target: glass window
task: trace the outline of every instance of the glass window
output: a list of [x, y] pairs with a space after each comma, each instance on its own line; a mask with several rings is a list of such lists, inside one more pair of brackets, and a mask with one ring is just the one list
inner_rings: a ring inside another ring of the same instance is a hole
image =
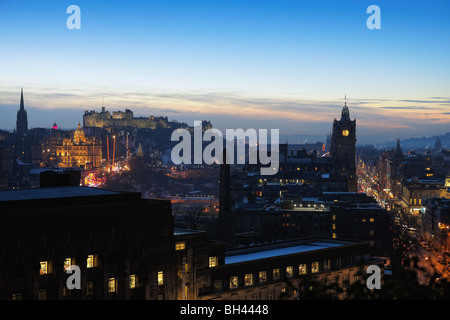
[[137, 278], [135, 274], [133, 274], [129, 276], [129, 289], [135, 289], [136, 287]]
[[164, 285], [164, 275], [163, 271], [159, 271], [158, 274], [158, 286], [160, 286]]
[[22, 300], [22, 293], [14, 293], [12, 296], [12, 300]]
[[47, 290], [45, 289], [41, 289], [43, 290], [39, 290], [38, 295], [38, 299], [41, 300], [47, 300]]
[[87, 282], [86, 285], [86, 295], [88, 296], [92, 296], [94, 291], [94, 283], [92, 282]]
[[185, 242], [183, 241], [179, 242], [176, 242], [175, 246], [175, 250], [184, 250], [185, 248]]
[[265, 271], [260, 271], [259, 274], [259, 281], [260, 283], [268, 281], [267, 280], [267, 272]]
[[87, 260], [87, 268], [93, 268], [94, 266], [94, 255], [88, 255]]
[[280, 269], [278, 268], [274, 269], [273, 270], [273, 280], [277, 280], [280, 279]]
[[43, 275], [48, 274], [48, 261], [41, 261], [40, 264], [40, 275]]
[[305, 274], [307, 273], [306, 264], [300, 264], [299, 267], [299, 272], [300, 276], [301, 274]]
[[70, 258], [66, 258], [64, 261], [64, 271], [67, 272], [67, 271], [72, 264], [72, 259]]
[[291, 266], [287, 266], [286, 269], [286, 276], [288, 277], [292, 277], [293, 275], [293, 267]]
[[222, 289], [222, 279], [216, 279], [218, 280], [214, 280], [213, 287], [214, 285], [214, 290], [217, 291], [221, 291]]
[[108, 292], [111, 293], [115, 293], [116, 291], [116, 279], [114, 278], [109, 278], [108, 281]]
[[249, 286], [253, 285], [253, 274], [249, 273], [251, 274], [245, 274], [244, 281], [245, 286]]
[[311, 272], [314, 273], [319, 272], [319, 262], [317, 261], [315, 261], [311, 263]]
[[330, 259], [327, 259], [323, 261], [323, 266], [324, 270], [326, 270], [330, 269], [331, 266]]
[[238, 277], [236, 276], [232, 276], [234, 277], [230, 277], [230, 289], [237, 288], [238, 286]]
[[215, 256], [211, 256], [213, 257], [209, 257], [209, 267], [216, 267], [218, 265], [217, 261], [217, 257]]

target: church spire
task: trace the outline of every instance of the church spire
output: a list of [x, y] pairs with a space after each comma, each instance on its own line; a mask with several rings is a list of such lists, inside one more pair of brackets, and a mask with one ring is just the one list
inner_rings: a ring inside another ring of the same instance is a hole
[[20, 106], [20, 110], [24, 110], [24, 106], [23, 93], [23, 88], [21, 88], [21, 95]]
[[28, 128], [27, 113], [25, 109], [24, 108], [23, 89], [22, 87], [21, 89], [21, 94], [20, 107], [18, 112], [17, 113], [16, 127], [17, 131], [18, 134], [22, 134], [27, 132]]

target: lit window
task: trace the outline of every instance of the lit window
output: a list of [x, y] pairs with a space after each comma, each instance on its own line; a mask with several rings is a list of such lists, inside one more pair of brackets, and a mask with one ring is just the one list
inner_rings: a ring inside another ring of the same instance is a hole
[[111, 293], [115, 293], [116, 291], [116, 279], [114, 278], [109, 278], [108, 281], [108, 292]]
[[135, 289], [136, 287], [137, 278], [135, 274], [133, 274], [129, 276], [129, 289]]
[[313, 262], [311, 264], [311, 272], [314, 273], [318, 272], [319, 270], [319, 262], [317, 261]]
[[87, 260], [87, 268], [93, 268], [94, 266], [94, 255], [88, 255]]
[[245, 286], [249, 286], [253, 285], [253, 274], [245, 274], [244, 281]]
[[234, 277], [230, 277], [230, 282], [229, 280], [230, 288], [230, 289], [237, 288], [238, 286], [238, 277], [236, 276], [232, 276]]
[[293, 275], [293, 267], [291, 266], [287, 266], [286, 269], [286, 276], [288, 277], [292, 277]]
[[335, 238], [337, 237], [336, 233], [332, 233], [332, 238], [336, 239]]
[[41, 261], [40, 264], [40, 275], [44, 275], [48, 274], [48, 261]]
[[305, 274], [307, 273], [306, 264], [300, 264], [299, 267], [299, 272], [300, 276], [301, 274]]
[[22, 293], [15, 293], [13, 294], [12, 295], [12, 300], [22, 300]]
[[217, 257], [215, 256], [211, 256], [213, 257], [209, 257], [209, 265], [210, 269], [212, 267], [216, 267], [218, 265], [217, 261]]
[[327, 259], [323, 261], [323, 268], [326, 270], [330, 269], [331, 266], [330, 261], [331, 260]]
[[259, 274], [259, 282], [261, 283], [266, 281], [267, 279], [267, 272], [265, 271], [260, 271]]
[[70, 258], [66, 258], [64, 261], [64, 271], [67, 272], [67, 271], [72, 264], [72, 259]]
[[164, 285], [164, 275], [163, 271], [159, 271], [158, 274], [158, 286], [160, 286]]
[[278, 267], [277, 269], [273, 269], [273, 280], [278, 280], [280, 277], [280, 270]]
[[183, 242], [176, 242], [175, 246], [175, 250], [184, 250], [185, 248], [185, 242], [181, 241]]
[[370, 222], [374, 222], [374, 218], [370, 218], [369, 220]]

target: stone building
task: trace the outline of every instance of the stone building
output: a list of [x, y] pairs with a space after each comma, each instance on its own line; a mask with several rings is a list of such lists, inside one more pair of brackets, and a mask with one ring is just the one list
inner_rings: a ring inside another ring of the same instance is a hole
[[62, 144], [56, 147], [56, 154], [58, 161], [57, 166], [61, 168], [73, 167], [80, 168], [87, 170], [102, 167], [102, 147], [101, 140], [85, 136], [84, 132], [81, 128], [80, 124], [78, 124], [78, 128], [74, 132], [72, 137], [63, 139]]

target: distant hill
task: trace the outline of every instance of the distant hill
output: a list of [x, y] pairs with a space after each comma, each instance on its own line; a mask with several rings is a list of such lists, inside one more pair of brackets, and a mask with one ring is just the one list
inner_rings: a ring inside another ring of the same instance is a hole
[[[425, 148], [434, 149], [435, 143], [438, 136], [441, 142], [442, 148], [450, 148], [450, 132], [448, 132], [444, 135], [437, 135], [429, 137], [413, 137], [406, 139], [400, 141], [401, 146], [404, 151], [410, 149], [418, 149]], [[396, 141], [394, 142], [388, 142], [384, 144], [387, 147], [396, 147]]]

